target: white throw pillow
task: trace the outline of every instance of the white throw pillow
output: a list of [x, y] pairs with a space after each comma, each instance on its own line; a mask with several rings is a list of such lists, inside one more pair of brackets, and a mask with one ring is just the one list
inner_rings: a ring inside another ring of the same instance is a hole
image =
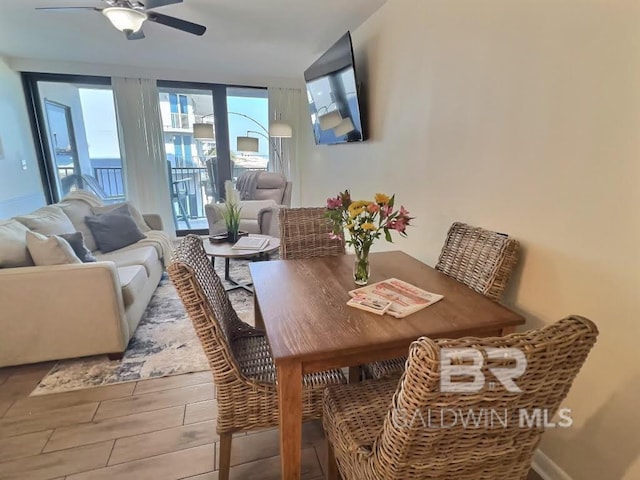
[[93, 215], [92, 207], [84, 201], [72, 199], [66, 199], [58, 204], [69, 218], [73, 225], [76, 231], [82, 232], [84, 238], [84, 242], [87, 248], [92, 251], [96, 251], [98, 249], [97, 244], [90, 229], [85, 222], [85, 217]]
[[45, 235], [55, 235], [75, 232], [76, 230], [71, 221], [60, 207], [56, 205], [49, 205], [39, 209], [28, 215], [14, 217], [14, 219], [26, 226], [31, 231]]
[[120, 207], [123, 205], [127, 205], [131, 216], [142, 233], [147, 232], [151, 230], [149, 226], [145, 222], [144, 218], [138, 209], [129, 202], [123, 202], [121, 203], [113, 204], [97, 207], [92, 208], [94, 214], [98, 215], [103, 213], [107, 213]]
[[69, 243], [64, 239], [54, 235], [49, 237], [35, 232], [27, 231], [26, 236], [26, 242], [31, 256], [36, 266], [45, 266], [82, 263], [73, 250]]
[[26, 234], [29, 230], [24, 225], [13, 219], [0, 222], [0, 268], [22, 267], [27, 266], [33, 266], [33, 262], [29, 253], [26, 241]]

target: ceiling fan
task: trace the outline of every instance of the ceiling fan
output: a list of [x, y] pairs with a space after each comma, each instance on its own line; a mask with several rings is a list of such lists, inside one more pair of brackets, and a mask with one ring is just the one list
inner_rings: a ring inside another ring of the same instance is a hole
[[56, 7], [40, 7], [35, 10], [56, 11], [81, 10], [91, 10], [100, 12], [107, 17], [113, 26], [124, 33], [129, 40], [136, 40], [145, 38], [142, 28], [144, 21], [150, 21], [193, 34], [200, 36], [205, 33], [207, 27], [171, 16], [149, 11], [156, 8], [184, 2], [181, 0], [146, 0], [144, 4], [135, 0], [103, 0], [108, 6], [104, 8], [76, 6]]

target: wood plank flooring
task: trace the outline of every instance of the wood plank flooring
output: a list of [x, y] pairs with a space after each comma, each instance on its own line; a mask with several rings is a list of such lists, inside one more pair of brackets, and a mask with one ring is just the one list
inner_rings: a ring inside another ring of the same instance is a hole
[[[28, 396], [53, 364], [45, 364], [0, 369], [0, 480], [147, 480], [217, 480], [217, 455], [219, 438], [215, 430], [217, 408], [211, 373], [202, 372], [35, 397]], [[269, 429], [253, 433], [236, 435], [233, 440], [231, 479], [280, 479], [278, 429]], [[321, 423], [305, 425], [303, 468], [305, 480], [323, 479], [324, 458], [318, 457], [325, 450]]]
[[[202, 372], [35, 397], [28, 396], [53, 364], [41, 364], [0, 369], [0, 480], [217, 480], [219, 438], [215, 431], [217, 408], [210, 372]], [[280, 478], [278, 429], [273, 428], [254, 433], [234, 435], [231, 463], [231, 479], [276, 480]], [[303, 480], [321, 480], [324, 476], [325, 455], [324, 435], [319, 421], [303, 425], [302, 473]]]

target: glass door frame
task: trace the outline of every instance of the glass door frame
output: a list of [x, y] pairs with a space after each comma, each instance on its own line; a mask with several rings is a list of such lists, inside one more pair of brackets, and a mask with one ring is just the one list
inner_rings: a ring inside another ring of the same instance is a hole
[[[225, 180], [232, 180], [231, 146], [229, 136], [229, 130], [227, 96], [227, 90], [229, 87], [261, 90], [265, 90], [266, 87], [236, 85], [212, 83], [179, 81], [157, 80], [157, 87], [160, 92], [163, 88], [178, 89], [189, 89], [206, 91], [211, 92], [213, 103], [214, 125], [215, 132], [217, 161], [216, 161], [218, 177], [216, 179], [216, 189], [222, 202], [225, 198]], [[176, 230], [177, 236], [182, 236], [189, 233], [202, 234], [200, 235], [208, 234], [208, 229], [192, 229], [190, 230]]]
[[99, 76], [62, 74], [23, 72], [22, 77], [23, 87], [28, 108], [34, 144], [41, 176], [43, 191], [47, 204], [55, 203], [61, 201], [56, 186], [56, 164], [47, 145], [46, 112], [43, 111], [38, 85], [39, 81], [103, 86], [111, 86], [111, 78]]

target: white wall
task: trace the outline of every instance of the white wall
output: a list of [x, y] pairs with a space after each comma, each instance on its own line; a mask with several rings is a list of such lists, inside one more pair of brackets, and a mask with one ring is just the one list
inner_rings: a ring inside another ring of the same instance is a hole
[[[19, 74], [9, 68], [4, 59], [0, 56], [0, 139], [5, 157], [0, 158], [0, 219], [27, 213], [45, 204], [37, 161], [32, 139], [25, 99]], [[22, 161], [26, 162], [26, 171], [22, 165]]]
[[640, 3], [620, 0], [497, 0], [475, 1], [391, 0], [353, 34], [357, 61], [368, 95], [371, 140], [363, 144], [313, 147], [310, 130], [306, 138], [308, 146], [301, 172], [302, 203], [321, 206], [326, 198], [349, 186], [355, 197], [371, 198], [377, 190], [392, 193], [417, 217], [407, 239], [398, 239], [393, 246], [434, 265], [449, 225], [456, 219], [508, 233], [523, 242], [524, 254], [506, 301], [527, 316], [529, 328], [575, 313], [592, 318], [600, 327], [601, 337], [564, 405], [573, 409], [574, 428], [546, 432], [540, 448], [575, 480], [640, 479], [640, 416], [636, 410], [640, 399], [640, 295], [640, 132]]

